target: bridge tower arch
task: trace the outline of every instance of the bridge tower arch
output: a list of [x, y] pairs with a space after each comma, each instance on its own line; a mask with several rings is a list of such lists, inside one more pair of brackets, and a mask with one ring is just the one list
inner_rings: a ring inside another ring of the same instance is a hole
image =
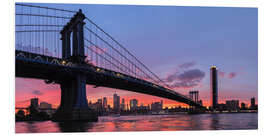
[[[97, 121], [98, 117], [88, 106], [86, 95], [86, 77], [83, 73], [79, 72], [72, 72], [72, 75], [66, 77], [59, 81], [60, 86], [61, 90], [61, 99], [60, 106], [56, 112], [53, 117], [53, 121]], [[85, 17], [81, 9], [71, 19], [64, 27], [62, 31], [60, 32], [61, 36], [62, 44], [62, 59], [68, 60], [77, 65], [77, 67], [81, 67], [85, 65], [85, 59], [86, 57], [84, 53], [84, 44], [83, 29], [84, 21]], [[72, 46], [71, 43], [71, 37], [72, 39]], [[71, 45], [72, 47], [72, 54], [71, 51]], [[70, 36], [72, 32], [72, 37]]]

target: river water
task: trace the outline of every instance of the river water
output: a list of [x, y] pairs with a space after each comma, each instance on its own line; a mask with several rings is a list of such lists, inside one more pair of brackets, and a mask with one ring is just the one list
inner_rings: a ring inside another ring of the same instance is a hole
[[174, 115], [147, 115], [127, 116], [123, 116], [117, 117], [109, 116], [99, 117], [99, 122], [89, 122], [85, 123], [81, 122], [65, 123], [59, 123], [50, 121], [40, 122], [16, 122], [15, 127], [16, 133], [36, 133], [59, 132], [95, 132], [118, 131], [169, 131], [192, 130], [229, 130], [252, 129], [258, 129], [258, 113], [233, 113], [231, 114], [202, 114], [190, 115], [186, 114]]

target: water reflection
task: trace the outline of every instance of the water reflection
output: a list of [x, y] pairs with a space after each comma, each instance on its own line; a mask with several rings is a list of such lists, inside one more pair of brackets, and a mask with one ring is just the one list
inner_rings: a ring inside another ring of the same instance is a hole
[[26, 127], [28, 130], [28, 132], [33, 133], [38, 132], [37, 125], [33, 123], [35, 122], [27, 122]]
[[216, 130], [220, 128], [219, 121], [219, 115], [217, 114], [212, 114], [210, 118], [210, 124], [211, 122], [210, 127], [210, 129], [212, 129]]
[[60, 122], [58, 123], [49, 121], [43, 122], [16, 122], [16, 133], [34, 133], [41, 132], [39, 133], [54, 132], [95, 132], [132, 131], [169, 131], [192, 130], [206, 130], [229, 129], [234, 130], [245, 129], [258, 129], [258, 117], [257, 113], [244, 113], [242, 114], [210, 114], [188, 115], [184, 114], [178, 115], [151, 115], [131, 116], [109, 117], [111, 116], [99, 117], [99, 122]]
[[93, 123], [91, 122], [58, 122], [57, 124], [61, 132], [85, 132], [92, 128], [93, 127]]

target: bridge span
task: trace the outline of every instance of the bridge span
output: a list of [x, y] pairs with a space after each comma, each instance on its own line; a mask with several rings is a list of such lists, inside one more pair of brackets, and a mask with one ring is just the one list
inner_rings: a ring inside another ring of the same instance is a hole
[[[125, 90], [135, 92], [151, 95], [169, 99], [184, 103], [194, 107], [203, 108], [201, 104], [179, 93], [174, 91], [156, 75], [118, 42], [83, 14], [81, 9], [78, 12], [45, 7], [29, 5], [17, 4], [16, 6], [23, 8], [39, 8], [47, 10], [54, 10], [64, 12], [76, 13], [74, 16], [68, 17], [57, 16], [29, 13], [16, 13], [16, 17], [23, 19], [24, 16], [30, 16], [29, 24], [20, 24], [21, 21], [16, 21], [16, 27], [24, 27], [24, 29], [16, 29], [16, 49], [15, 58], [16, 64], [15, 73], [16, 77], [43, 79], [48, 83], [56, 83], [60, 85], [61, 91], [61, 101], [60, 105], [52, 120], [59, 121], [75, 120], [86, 121], [94, 121], [98, 118], [89, 110], [86, 97], [86, 84], [94, 85], [98, 87], [106, 87]], [[64, 25], [60, 24], [55, 20], [56, 24], [32, 24], [41, 22], [37, 19], [31, 20], [31, 17], [60, 18], [66, 20]], [[51, 30], [45, 29], [42, 27], [53, 27], [62, 28], [59, 30]], [[48, 34], [46, 39], [46, 32], [59, 32], [54, 34]], [[36, 42], [38, 42], [42, 46], [36, 46]], [[86, 25], [90, 23], [90, 27]], [[33, 34], [31, 33], [41, 33], [39, 34]], [[58, 42], [61, 38], [61, 43]], [[24, 11], [23, 9], [18, 11]], [[27, 47], [25, 44], [29, 44]], [[49, 51], [51, 48], [52, 52]]]
[[80, 66], [72, 63], [72, 62], [57, 58], [46, 56], [41, 56], [37, 54], [29, 53], [28, 52], [16, 51], [16, 77], [33, 78], [38, 79], [49, 80], [56, 83], [60, 84], [62, 80], [71, 77], [78, 72], [80, 72], [86, 75], [86, 84], [93, 85], [100, 87], [106, 87], [119, 89], [151, 95], [169, 99], [188, 104], [188, 105], [193, 106], [202, 106], [198, 103], [193, 101], [188, 97], [169, 89], [153, 83], [137, 78], [117, 72], [109, 70], [89, 64], [87, 64]]

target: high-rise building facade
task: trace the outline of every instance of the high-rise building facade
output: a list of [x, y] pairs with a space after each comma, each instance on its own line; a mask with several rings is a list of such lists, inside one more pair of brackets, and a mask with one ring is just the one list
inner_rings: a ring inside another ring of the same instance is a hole
[[120, 110], [120, 96], [119, 96], [115, 93], [113, 96], [113, 108], [114, 112], [117, 112], [117, 114]]
[[133, 99], [131, 100], [130, 101], [130, 110], [136, 110], [138, 105], [138, 100], [137, 99]]
[[107, 98], [105, 97], [103, 97], [103, 108], [106, 109], [107, 107]]
[[252, 97], [251, 100], [250, 109], [255, 109], [256, 108], [255, 101], [255, 97]]
[[121, 110], [126, 110], [125, 106], [125, 102], [124, 98], [122, 98], [121, 105]]
[[210, 87], [211, 91], [210, 89], [211, 93], [211, 104], [213, 109], [217, 109], [218, 105], [218, 70], [216, 66], [211, 66], [210, 71]]

